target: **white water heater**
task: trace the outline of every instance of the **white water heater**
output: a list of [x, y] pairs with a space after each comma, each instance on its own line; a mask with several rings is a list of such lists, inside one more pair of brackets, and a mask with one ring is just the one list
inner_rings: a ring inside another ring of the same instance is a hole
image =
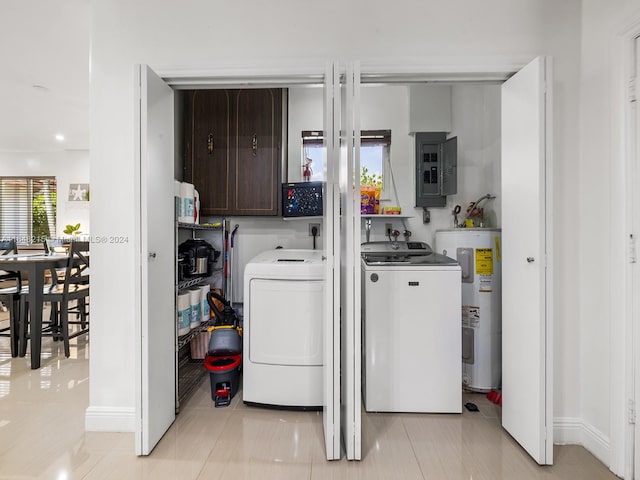
[[463, 385], [469, 390], [486, 392], [501, 386], [501, 254], [501, 233], [500, 229], [480, 228], [458, 228], [437, 231], [435, 238], [435, 251], [456, 259], [461, 266], [462, 278], [462, 373]]

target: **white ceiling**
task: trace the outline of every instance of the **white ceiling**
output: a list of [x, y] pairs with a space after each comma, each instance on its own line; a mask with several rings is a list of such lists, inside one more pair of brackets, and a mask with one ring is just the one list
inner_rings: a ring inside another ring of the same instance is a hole
[[[42, 152], [83, 149], [89, 149], [89, 92], [90, 0], [0, 0], [0, 132], [0, 151], [19, 151]], [[65, 140], [60, 142], [55, 139], [57, 133], [64, 134]]]

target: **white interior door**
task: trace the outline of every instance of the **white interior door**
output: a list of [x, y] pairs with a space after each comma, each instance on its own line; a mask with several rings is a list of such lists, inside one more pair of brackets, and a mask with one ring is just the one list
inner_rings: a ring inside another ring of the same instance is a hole
[[[638, 329], [640, 322], [640, 272], [637, 259], [637, 236], [640, 231], [640, 191], [639, 187], [640, 177], [640, 109], [638, 105], [638, 74], [640, 70], [640, 37], [636, 37], [634, 43], [634, 57], [631, 70], [634, 91], [633, 93], [634, 99], [630, 101], [630, 110], [631, 152], [632, 158], [630, 171], [632, 179], [629, 183], [629, 197], [630, 213], [632, 218], [629, 242], [630, 248], [630, 281], [626, 291], [631, 292], [631, 314], [634, 334], [633, 363], [633, 382], [635, 405], [640, 401], [640, 356], [638, 348], [640, 344], [640, 333]], [[633, 478], [640, 479], [640, 424], [636, 415], [632, 444], [633, 452]]]
[[551, 238], [550, 137], [550, 60], [539, 56], [508, 80], [502, 86], [502, 232], [502, 257], [503, 293], [502, 318], [503, 392], [502, 425], [539, 464], [553, 464], [552, 357]]
[[140, 276], [140, 324], [136, 338], [140, 353], [136, 367], [137, 384], [136, 407], [137, 422], [136, 429], [136, 455], [148, 455], [175, 419], [175, 347], [174, 234], [174, 105], [173, 90], [147, 66], [141, 64], [138, 71], [136, 88], [139, 92], [139, 104], [135, 106], [139, 114], [139, 142], [140, 168], [139, 172], [140, 190], [139, 216], [140, 222], [139, 250]]
[[342, 431], [348, 460], [361, 460], [361, 332], [360, 275], [360, 174], [359, 159], [360, 149], [359, 98], [360, 92], [359, 83], [360, 79], [359, 64], [349, 62], [341, 86], [341, 94], [342, 108], [340, 122], [340, 194], [342, 207], [340, 241], [341, 267], [341, 350], [342, 390], [341, 409]]
[[327, 460], [340, 460], [340, 296], [340, 192], [338, 183], [339, 151], [337, 144], [339, 140], [339, 123], [340, 107], [339, 74], [335, 65], [328, 64], [325, 73], [324, 98], [324, 137], [326, 157], [324, 162], [326, 185], [324, 195], [324, 215], [326, 271], [325, 309], [323, 344], [324, 349], [323, 374], [323, 420], [326, 456]]

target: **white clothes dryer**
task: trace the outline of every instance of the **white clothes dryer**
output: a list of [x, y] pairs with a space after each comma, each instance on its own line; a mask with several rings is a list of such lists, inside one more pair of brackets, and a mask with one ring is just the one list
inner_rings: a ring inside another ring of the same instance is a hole
[[243, 339], [243, 401], [248, 404], [311, 409], [322, 408], [322, 326], [324, 307], [325, 275], [322, 251], [310, 250], [276, 249], [261, 253], [247, 263], [244, 274]]

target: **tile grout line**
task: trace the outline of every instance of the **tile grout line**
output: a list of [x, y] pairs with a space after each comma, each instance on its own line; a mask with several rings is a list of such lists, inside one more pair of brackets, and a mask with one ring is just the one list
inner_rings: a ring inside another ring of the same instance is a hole
[[[227, 415], [225, 415], [226, 418], [221, 426], [221, 430], [220, 434], [216, 440], [211, 450], [205, 459], [196, 477], [195, 476], [196, 480], [200, 479], [207, 464], [209, 459], [212, 455], [216, 447], [220, 441], [222, 436], [222, 433], [226, 427], [235, 411], [235, 405], [231, 412]], [[225, 465], [218, 478], [224, 478], [224, 472], [228, 466], [228, 462], [225, 462]]]
[[402, 426], [409, 441], [413, 455], [423, 480], [427, 480], [426, 479], [424, 472], [423, 472], [421, 464], [417, 456], [414, 446], [413, 441], [407, 430], [405, 422], [405, 418], [401, 418]]

